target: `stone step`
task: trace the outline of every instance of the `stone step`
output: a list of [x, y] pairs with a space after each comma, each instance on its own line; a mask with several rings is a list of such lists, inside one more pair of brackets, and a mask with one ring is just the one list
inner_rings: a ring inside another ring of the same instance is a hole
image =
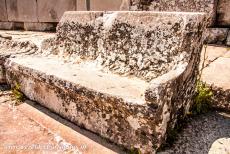
[[203, 63], [204, 68], [203, 69], [201, 77], [201, 80], [207, 84], [213, 91], [214, 96], [213, 98], [213, 102], [212, 106], [216, 108], [225, 110], [230, 111], [230, 48], [226, 47], [208, 45], [206, 48], [203, 48], [201, 59], [201, 64]]
[[111, 141], [128, 149], [136, 148], [145, 153], [154, 153], [165, 139], [169, 130], [173, 128], [178, 115], [186, 114], [193, 102], [195, 87], [196, 75], [198, 71], [199, 56], [202, 44], [201, 39], [203, 30], [206, 25], [204, 13], [143, 12], [117, 11], [119, 12], [66, 12], [58, 26], [56, 37], [49, 37], [39, 43], [35, 43], [31, 40], [25, 45], [15, 38], [10, 40], [2, 39], [0, 44], [3, 51], [1, 55], [2, 76], [13, 88], [16, 84], [28, 98], [39, 103], [76, 124], [85, 128]]
[[102, 153], [111, 154], [120, 153], [124, 153], [124, 151], [118, 147], [112, 144], [92, 133], [80, 128], [72, 123], [51, 112], [51, 111], [45, 108], [34, 102], [28, 100], [23, 103], [16, 107], [16, 108], [26, 116], [30, 118], [43, 127], [56, 135], [59, 135], [65, 141], [76, 148], [76, 152], [88, 154], [93, 154], [91, 153], [98, 154]]
[[98, 154], [102, 153], [111, 154], [119, 153], [120, 154], [125, 153], [122, 149], [118, 147], [104, 139], [90, 132], [83, 129], [64, 119], [42, 106], [37, 103], [27, 100], [21, 101], [20, 103], [13, 97], [12, 91], [4, 86], [0, 85], [0, 131], [1, 129], [0, 138], [1, 138], [0, 147], [1, 154], [14, 153], [52, 153], [61, 154], [65, 153], [90, 154]]

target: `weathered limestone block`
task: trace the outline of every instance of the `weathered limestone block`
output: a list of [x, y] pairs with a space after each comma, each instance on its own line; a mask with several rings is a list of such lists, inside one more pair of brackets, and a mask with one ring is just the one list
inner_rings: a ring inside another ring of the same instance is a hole
[[6, 5], [5, 0], [0, 0], [0, 22], [3, 21], [8, 21], [7, 14]]
[[125, 11], [129, 10], [129, 0], [90, 0], [90, 10], [93, 11], [112, 11], [127, 10]]
[[65, 11], [72, 11], [76, 10], [76, 0], [37, 0], [38, 14], [38, 21], [41, 22], [59, 22], [60, 19]]
[[[13, 85], [17, 83], [21, 85], [21, 91], [29, 98], [36, 101], [73, 122], [110, 140], [129, 149], [133, 147], [140, 149], [144, 153], [154, 153], [165, 139], [169, 130], [173, 128], [178, 115], [183, 115], [187, 113], [192, 103], [192, 99], [194, 95], [196, 78], [198, 71], [199, 56], [202, 44], [201, 37], [205, 26], [206, 26], [204, 14], [198, 13], [175, 13], [153, 12], [66, 12], [58, 26], [57, 33], [57, 38], [45, 42], [42, 46], [42, 53], [49, 51], [52, 57], [44, 57], [40, 55], [28, 56], [15, 56], [7, 59], [4, 65], [6, 72], [7, 82]], [[66, 63], [61, 59], [54, 58], [53, 56], [62, 57], [68, 60]]]
[[[129, 149], [134, 148], [140, 149], [142, 153], [155, 153], [157, 148], [163, 143], [168, 133], [174, 126], [178, 116], [182, 116], [186, 114], [193, 102], [194, 93], [200, 53], [202, 45], [202, 33], [206, 25], [205, 15], [201, 13], [185, 13], [147, 12], [117, 11], [119, 12], [66, 12], [58, 26], [57, 37], [39, 42], [40, 38], [33, 39], [29, 37], [25, 40], [25, 44], [14, 37], [10, 41], [4, 38], [0, 40], [0, 57], [4, 60], [3, 64], [7, 83], [12, 85], [19, 84], [22, 92], [30, 99], [38, 102], [44, 106], [66, 118], [78, 125]], [[31, 44], [32, 39], [36, 42]]]
[[37, 11], [36, 13], [37, 7], [36, 0], [7, 0], [6, 2], [7, 6], [7, 10], [8, 18], [9, 21], [26, 22], [37, 22]]
[[228, 0], [220, 0], [218, 1], [217, 14], [217, 24], [221, 26], [226, 26], [224, 27], [228, 26], [229, 28], [230, 24], [230, 15], [229, 11], [230, 5], [230, 1]]
[[227, 39], [229, 29], [227, 28], [207, 28], [205, 32], [203, 37], [204, 41], [204, 43], [209, 44], [225, 44], [225, 43]]
[[[91, 12], [82, 12], [78, 13], [72, 12], [66, 12], [64, 15], [57, 28], [57, 42], [59, 42], [63, 48], [60, 49], [62, 54], [68, 57], [67, 55], [77, 55], [84, 59], [97, 59], [104, 68], [121, 75], [127, 75], [139, 77], [148, 81], [168, 72], [183, 59], [189, 58], [190, 53], [187, 53], [185, 43], [180, 41], [186, 31], [181, 30], [184, 26], [185, 22], [179, 13], [169, 14], [171, 13], [163, 13], [167, 17], [162, 17], [162, 13], [155, 13], [154, 17], [152, 12], [145, 12], [144, 14], [141, 12], [117, 12], [113, 13]], [[192, 17], [192, 13], [185, 13], [186, 17]]]
[[131, 10], [141, 10], [160, 11], [165, 11], [188, 12], [204, 12], [208, 13], [208, 17], [209, 25], [210, 26], [214, 24], [216, 18], [216, 14], [217, 0], [131, 0]]

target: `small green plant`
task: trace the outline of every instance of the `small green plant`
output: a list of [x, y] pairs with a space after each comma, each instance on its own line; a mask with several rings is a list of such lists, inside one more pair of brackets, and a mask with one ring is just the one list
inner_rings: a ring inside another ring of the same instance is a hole
[[204, 48], [204, 54], [201, 67], [200, 72], [198, 75], [198, 77], [196, 85], [196, 90], [195, 101], [194, 105], [193, 105], [191, 110], [191, 114], [200, 114], [208, 112], [208, 111], [210, 108], [211, 104], [211, 100], [213, 96], [213, 92], [212, 92], [211, 88], [208, 87], [205, 83], [201, 81], [201, 77], [204, 69], [205, 68], [209, 65], [205, 66], [205, 61], [209, 58], [206, 56], [207, 52], [207, 46], [205, 43]]
[[199, 80], [198, 79], [196, 87], [196, 91], [195, 102], [192, 108], [192, 114], [200, 114], [208, 112], [208, 109], [209, 111], [211, 105], [211, 101], [213, 94], [212, 90], [208, 87], [207, 86], [207, 85]]
[[129, 150], [128, 154], [141, 154], [141, 153], [140, 149], [134, 148], [133, 147]]
[[20, 102], [24, 100], [24, 96], [22, 92], [20, 90], [20, 84], [18, 83], [17, 82], [12, 90], [13, 96], [14, 96], [16, 100]]

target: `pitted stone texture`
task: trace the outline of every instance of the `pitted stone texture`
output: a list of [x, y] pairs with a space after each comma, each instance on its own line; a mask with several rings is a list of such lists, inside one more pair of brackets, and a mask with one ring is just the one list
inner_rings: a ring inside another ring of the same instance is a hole
[[218, 25], [227, 27], [228, 26], [229, 28], [230, 24], [230, 15], [229, 11], [230, 5], [230, 1], [228, 0], [220, 0], [218, 1], [217, 14], [217, 23]]
[[0, 22], [3, 21], [8, 21], [7, 12], [5, 0], [0, 0]]
[[[179, 115], [185, 115], [192, 104], [192, 99], [194, 95], [196, 77], [198, 70], [199, 57], [202, 43], [201, 38], [205, 25], [206, 27], [204, 14], [194, 13], [170, 13], [148, 12], [111, 12], [107, 13], [99, 12], [71, 12], [66, 14], [59, 24], [57, 38], [46, 40], [42, 43], [41, 52], [36, 54], [45, 53], [52, 54], [46, 58], [36, 55], [24, 56], [16, 55], [4, 61], [7, 82], [13, 86], [17, 83], [21, 85], [20, 90], [29, 98], [36, 101], [73, 122], [106, 138], [129, 149], [133, 147], [140, 149], [142, 153], [154, 153], [165, 139], [169, 130], [173, 128]], [[150, 83], [148, 79], [142, 80], [137, 74], [125, 76], [119, 76], [117, 72], [105, 65], [105, 61], [111, 59], [112, 64], [121, 61], [122, 54], [126, 54], [127, 64], [119, 66], [124, 68], [132, 65], [136, 67], [133, 63], [129, 63], [129, 59], [136, 52], [145, 55], [148, 50], [157, 61], [158, 58], [172, 56], [175, 63], [171, 63], [173, 66], [156, 78], [152, 78]], [[150, 52], [147, 44], [154, 45], [155, 41], [163, 45], [156, 50], [157, 44], [153, 47], [154, 52]], [[130, 49], [127, 52], [119, 43], [127, 43]], [[114, 60], [110, 57], [114, 51], [118, 57]], [[69, 59], [71, 63], [63, 61], [62, 57]], [[166, 43], [174, 38], [177, 42]], [[149, 40], [149, 43], [145, 42], [141, 42], [141, 40]], [[162, 28], [156, 23], [162, 23]], [[121, 35], [124, 35], [130, 39], [127, 39]], [[60, 59], [53, 58], [60, 56]], [[162, 29], [162, 33], [158, 32]], [[136, 45], [140, 42], [140, 46]], [[121, 40], [116, 38], [121, 37]], [[10, 41], [13, 43], [14, 39]], [[133, 44], [136, 48], [132, 47]]]
[[65, 11], [72, 11], [76, 10], [76, 0], [37, 0], [38, 14], [38, 21], [41, 22], [59, 22], [62, 16]]
[[204, 34], [203, 40], [204, 38], [204, 43], [209, 44], [225, 44], [225, 42], [226, 42], [229, 30], [228, 28], [207, 28]]
[[[133, 103], [132, 100], [127, 101], [122, 97], [107, 93], [109, 92], [98, 91], [82, 84], [83, 80], [79, 84], [78, 80], [72, 81], [66, 81], [63, 77], [67, 78], [56, 63], [44, 66], [54, 71], [52, 72], [48, 71], [44, 72], [39, 65], [33, 65], [33, 59], [30, 61], [25, 61], [21, 58], [12, 59], [6, 63], [7, 77], [7, 81], [13, 85], [15, 83], [20, 83], [22, 92], [29, 98], [41, 103], [44, 106], [70, 120], [76, 124], [101, 135], [102, 136], [109, 139], [114, 142], [129, 148], [133, 147], [140, 148], [142, 152], [154, 152], [156, 149], [151, 146], [158, 146], [159, 142], [157, 137], [158, 135], [155, 131], [155, 127], [160, 117], [161, 111], [158, 111], [150, 106], [143, 104]], [[98, 86], [106, 85], [102, 83], [98, 84], [98, 80], [94, 80]], [[108, 87], [109, 91], [115, 90], [115, 87]], [[59, 76], [55, 70], [61, 70]], [[41, 57], [40, 60], [42, 61], [45, 59]], [[60, 60], [55, 62], [60, 64]], [[123, 93], [116, 92], [118, 95]], [[65, 64], [63, 65], [67, 67], [69, 65]], [[84, 81], [87, 85], [87, 80]], [[128, 88], [126, 93], [129, 93]], [[92, 78], [96, 76], [91, 75]], [[77, 78], [73, 76], [72, 79]], [[64, 76], [60, 76], [62, 73]], [[117, 84], [115, 81], [113, 84]]]
[[62, 48], [60, 49], [59, 53], [66, 57], [69, 55], [79, 56], [83, 59], [96, 59], [103, 66], [105, 71], [110, 71], [121, 75], [130, 76], [135, 76], [149, 81], [175, 68], [177, 64], [188, 61], [195, 44], [190, 49], [186, 43], [191, 40], [189, 33], [192, 35], [201, 32], [201, 24], [198, 22], [202, 20], [202, 13], [195, 16], [191, 13], [177, 13], [129, 12], [111, 12], [107, 13], [99, 12], [82, 12], [78, 13], [74, 12], [66, 12], [63, 17], [57, 28], [57, 41]]
[[183, 12], [204, 12], [208, 13], [208, 16], [209, 26], [214, 25], [214, 23], [216, 18], [216, 14], [217, 0], [131, 0], [131, 10], [143, 10], [156, 11]]
[[8, 19], [9, 21], [24, 22], [38, 22], [37, 15], [37, 5], [36, 0], [6, 0], [7, 7]]

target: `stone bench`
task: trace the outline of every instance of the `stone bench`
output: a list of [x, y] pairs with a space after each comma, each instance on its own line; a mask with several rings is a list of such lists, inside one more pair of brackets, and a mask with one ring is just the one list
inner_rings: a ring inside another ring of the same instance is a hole
[[38, 102], [53, 111], [81, 126], [106, 138], [119, 145], [121, 145], [128, 149], [136, 148], [140, 149], [143, 153], [154, 152], [165, 140], [167, 132], [174, 127], [178, 115], [185, 115], [192, 104], [195, 88], [196, 76], [198, 72], [198, 66], [202, 43], [201, 39], [203, 30], [206, 25], [204, 14], [200, 13], [145, 12], [136, 12], [123, 11], [119, 12], [66, 12], [58, 25], [56, 37], [43, 41], [35, 54], [25, 55], [21, 56], [15, 55], [5, 58], [2, 64], [5, 69], [6, 81], [12, 85], [19, 84], [22, 92], [30, 99]]

